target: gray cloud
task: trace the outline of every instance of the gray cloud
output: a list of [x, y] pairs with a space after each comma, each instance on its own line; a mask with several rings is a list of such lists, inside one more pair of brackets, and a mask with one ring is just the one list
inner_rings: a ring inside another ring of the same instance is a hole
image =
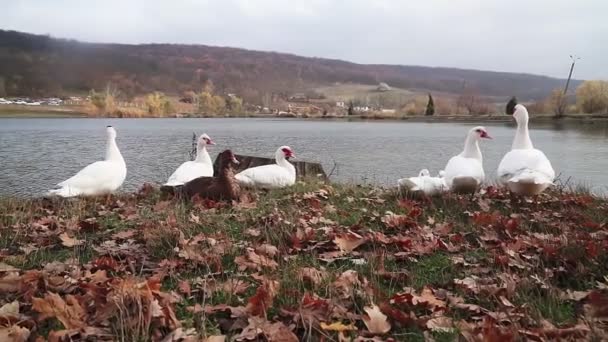
[[4, 28], [95, 42], [142, 43], [180, 43], [228, 46], [293, 53], [308, 56], [335, 58], [361, 63], [370, 63], [441, 66], [542, 74], [559, 77], [566, 77], [570, 62], [568, 56], [573, 53], [582, 57], [573, 76], [583, 79], [608, 79], [608, 0], [573, 1], [569, 0], [436, 0], [416, 1], [394, 0], [206, 0], [107, 0], [94, 2], [73, 0], [15, 0], [3, 3], [0, 15], [0, 27]]

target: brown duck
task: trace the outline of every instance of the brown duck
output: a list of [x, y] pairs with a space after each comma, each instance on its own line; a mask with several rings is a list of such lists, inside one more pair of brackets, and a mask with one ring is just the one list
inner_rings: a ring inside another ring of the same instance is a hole
[[197, 194], [199, 197], [218, 201], [230, 201], [234, 200], [238, 201], [240, 196], [240, 187], [234, 176], [234, 167], [240, 163], [234, 155], [231, 150], [226, 150], [219, 154], [219, 175], [212, 177], [200, 177], [192, 180], [181, 186], [176, 186], [173, 192], [179, 197], [190, 199]]

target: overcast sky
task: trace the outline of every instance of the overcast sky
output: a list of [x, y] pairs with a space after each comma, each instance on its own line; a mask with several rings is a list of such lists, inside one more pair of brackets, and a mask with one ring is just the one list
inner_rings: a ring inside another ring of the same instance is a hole
[[145, 43], [184, 43], [226, 46], [294, 53], [300, 55], [342, 59], [360, 63], [373, 63], [453, 67], [541, 74], [565, 78], [570, 64], [569, 54], [582, 56], [573, 76], [580, 79], [608, 79], [608, 0], [335, 0], [110, 0], [92, 1], [70, 0], [3, 0], [0, 12], [0, 28], [17, 30], [94, 42]]

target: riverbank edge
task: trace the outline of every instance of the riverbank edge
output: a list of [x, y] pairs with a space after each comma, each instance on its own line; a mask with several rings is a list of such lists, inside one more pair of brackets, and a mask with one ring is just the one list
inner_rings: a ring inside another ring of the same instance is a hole
[[[397, 117], [393, 116], [377, 115], [327, 116], [293, 116], [269, 114], [249, 113], [225, 115], [207, 115], [193, 116], [178, 113], [176, 116], [162, 117], [146, 116], [141, 118], [149, 119], [164, 118], [178, 118], [182, 119], [199, 118], [232, 118], [236, 119], [247, 118], [288, 119], [324, 121], [375, 121], [398, 122], [406, 121], [409, 122], [426, 123], [469, 122], [473, 123], [494, 122], [500, 123], [505, 122], [511, 122], [512, 118], [508, 115], [478, 115], [474, 116], [466, 115], [412, 116]], [[6, 107], [0, 106], [0, 118], [102, 118], [121, 119], [120, 117], [106, 116], [93, 116], [87, 115], [83, 109], [78, 107], [58, 106], [25, 107], [19, 108], [14, 106]], [[529, 118], [531, 122], [583, 122], [588, 123], [608, 121], [608, 115], [584, 114], [575, 114], [573, 115], [566, 115], [562, 118], [556, 118], [551, 115], [533, 115]]]

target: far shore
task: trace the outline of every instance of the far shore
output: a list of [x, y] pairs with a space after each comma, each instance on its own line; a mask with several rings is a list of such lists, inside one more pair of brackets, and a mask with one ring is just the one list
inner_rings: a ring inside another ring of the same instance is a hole
[[[498, 114], [484, 115], [464, 115], [404, 116], [373, 114], [360, 114], [349, 116], [343, 116], [329, 115], [325, 116], [317, 115], [280, 115], [265, 113], [250, 113], [223, 115], [201, 115], [193, 116], [189, 113], [178, 113], [164, 118], [274, 118], [308, 120], [353, 121], [391, 121], [430, 122], [512, 122], [511, 116]], [[38, 106], [4, 105], [0, 107], [0, 118], [118, 118], [111, 116], [91, 116], [85, 113], [82, 106]], [[608, 115], [588, 114], [572, 114], [566, 115], [560, 120], [549, 114], [535, 114], [529, 119], [533, 122], [554, 122], [559, 121], [593, 123], [599, 121], [608, 121]], [[145, 116], [144, 118], [159, 118], [154, 116]]]

